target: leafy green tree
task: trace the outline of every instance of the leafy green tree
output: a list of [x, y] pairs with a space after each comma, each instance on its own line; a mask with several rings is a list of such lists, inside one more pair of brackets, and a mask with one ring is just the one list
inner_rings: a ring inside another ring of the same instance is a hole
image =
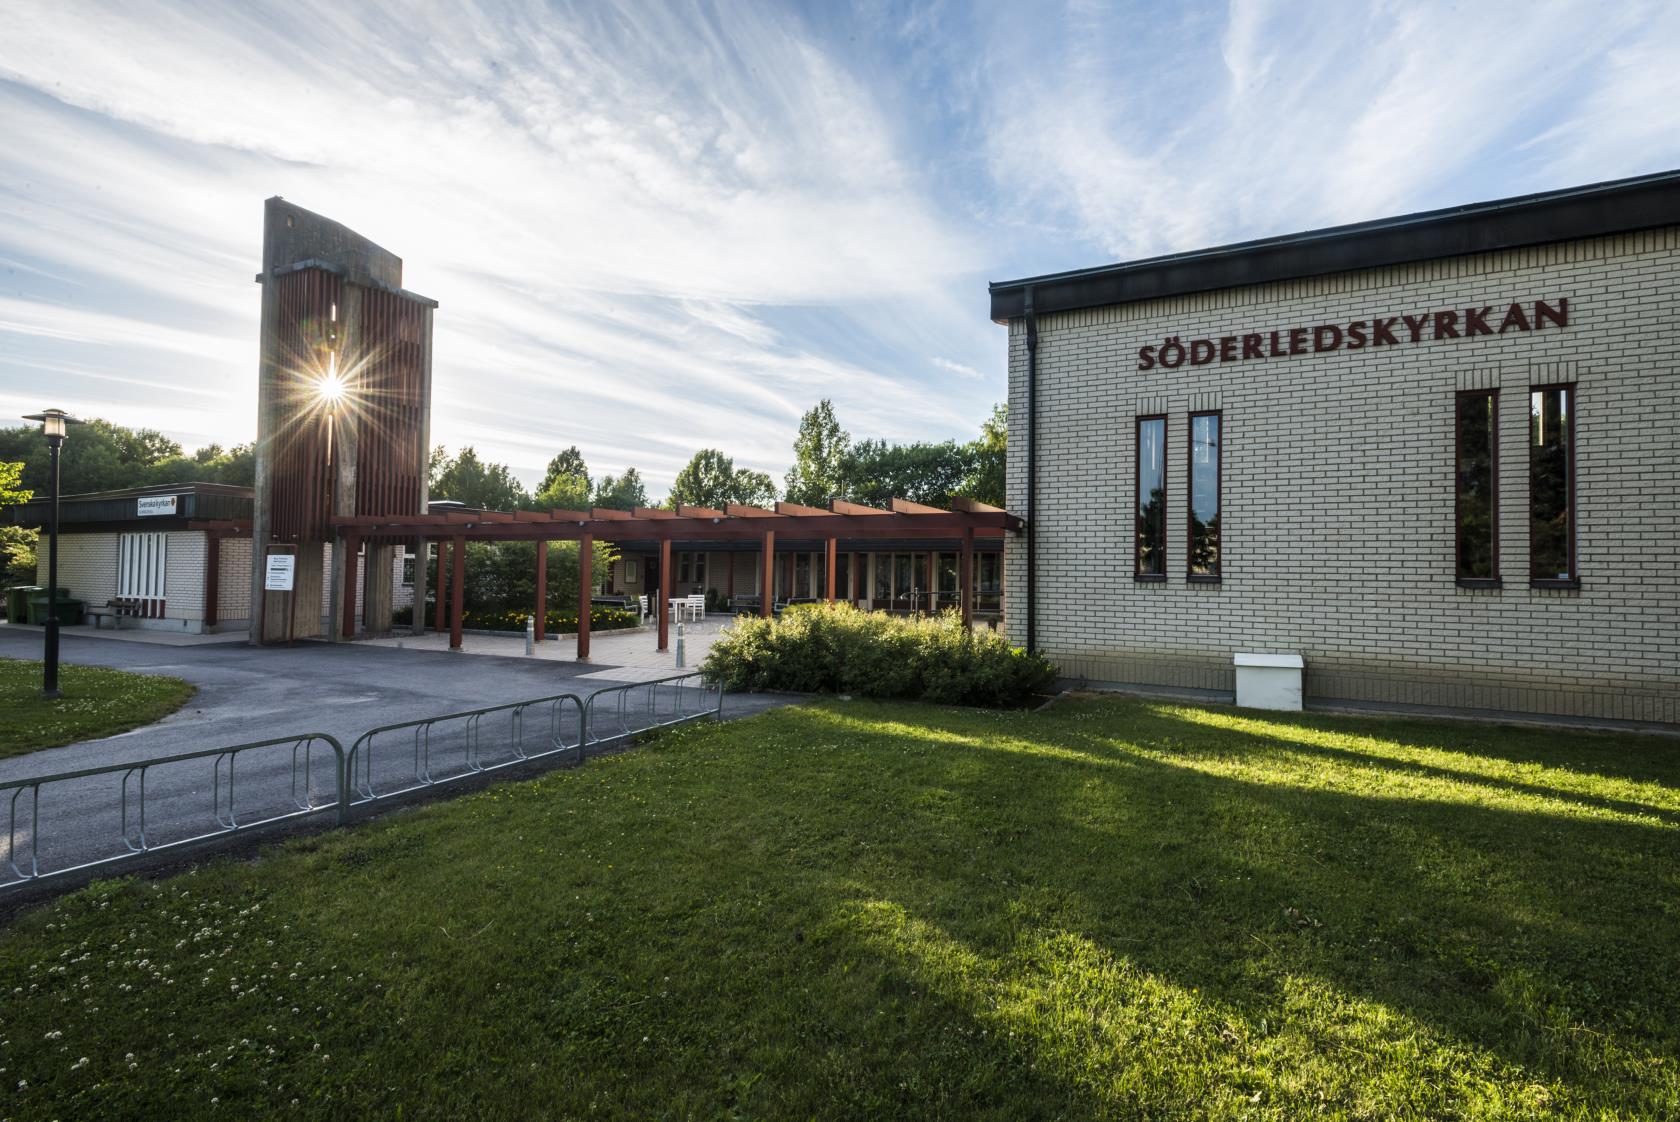
[[794, 464], [785, 477], [787, 501], [822, 507], [845, 494], [847, 456], [851, 437], [838, 423], [830, 399], [823, 399], [802, 417], [794, 445]]
[[[61, 493], [72, 494], [119, 489], [143, 484], [147, 468], [182, 454], [180, 445], [154, 430], [134, 430], [96, 418], [74, 429], [62, 448], [60, 469]], [[22, 485], [36, 492], [47, 491], [50, 459], [45, 438], [38, 425], [0, 428], [0, 461], [23, 462]]]
[[608, 509], [628, 510], [649, 505], [644, 484], [636, 468], [628, 467], [622, 476], [605, 475], [597, 482], [592, 505]]
[[[0, 577], [6, 585], [22, 583], [33, 584], [36, 576], [36, 545], [39, 531], [15, 526], [0, 526]], [[0, 508], [29, 501], [33, 492], [22, 487], [21, 482], [24, 466], [23, 462], [0, 462]]]
[[[464, 607], [469, 612], [501, 612], [532, 613], [535, 600], [535, 545], [531, 542], [468, 542], [465, 562]], [[580, 544], [575, 541], [549, 542], [545, 606], [551, 611], [575, 612], [579, 604]], [[594, 543], [592, 557], [594, 580], [598, 583], [618, 554], [610, 543]]]
[[701, 449], [676, 476], [668, 500], [673, 506], [678, 502], [721, 509], [730, 502], [764, 507], [776, 501], [773, 480], [765, 473], [735, 467], [733, 460], [717, 449]]
[[769, 474], [739, 467], [735, 474], [735, 501], [742, 504], [764, 507], [769, 507], [773, 505], [777, 497], [774, 481]]
[[537, 490], [532, 505], [538, 510], [565, 509], [571, 510], [586, 509], [591, 502], [591, 485], [586, 465], [579, 449], [574, 445], [554, 457], [549, 464], [544, 478]]
[[529, 496], [504, 464], [487, 464], [480, 460], [472, 446], [467, 446], [453, 459], [445, 458], [440, 462], [435, 453], [432, 460], [433, 474], [430, 483], [430, 498], [435, 501], [455, 501], [472, 508], [507, 511], [521, 508], [529, 502]]
[[844, 495], [854, 501], [874, 506], [885, 506], [894, 497], [932, 505], [944, 505], [952, 494], [957, 493], [974, 469], [973, 446], [952, 441], [897, 445], [878, 440], [864, 440], [849, 448], [844, 467]]
[[172, 455], [142, 469], [135, 483], [144, 485], [195, 482], [205, 482], [244, 486], [254, 486], [254, 448], [252, 444], [238, 445], [228, 451], [213, 443], [197, 450], [191, 456]]
[[981, 437], [970, 445], [971, 468], [956, 494], [1002, 508], [1007, 505], [1006, 471], [1007, 453], [1007, 404], [994, 405], [991, 416], [982, 425]]

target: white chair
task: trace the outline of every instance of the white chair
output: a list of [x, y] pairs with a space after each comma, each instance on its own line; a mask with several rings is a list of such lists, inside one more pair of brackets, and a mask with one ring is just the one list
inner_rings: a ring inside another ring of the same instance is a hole
[[686, 599], [686, 605], [693, 620], [697, 621], [703, 619], [705, 615], [705, 597], [703, 593], [690, 594]]
[[648, 595], [642, 595], [638, 597], [639, 613], [639, 623], [644, 623], [650, 609]]

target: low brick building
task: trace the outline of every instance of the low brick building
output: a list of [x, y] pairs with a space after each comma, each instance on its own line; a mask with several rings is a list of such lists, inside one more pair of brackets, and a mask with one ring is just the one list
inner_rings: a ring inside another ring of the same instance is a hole
[[[63, 496], [60, 507], [59, 585], [88, 606], [83, 625], [132, 628], [190, 634], [243, 631], [250, 627], [252, 543], [248, 527], [252, 511], [251, 488], [201, 482]], [[408, 607], [413, 601], [413, 559], [399, 554], [393, 560], [393, 606]], [[47, 518], [47, 501], [38, 498], [5, 511], [12, 524], [40, 528]], [[207, 522], [242, 522], [244, 534], [214, 534], [200, 527]], [[47, 549], [44, 539], [38, 551], [38, 584], [47, 584]], [[120, 602], [125, 612], [104, 622], [93, 615]], [[325, 561], [330, 567], [332, 544], [322, 546]], [[321, 614], [325, 619], [329, 602], [323, 592]], [[358, 591], [357, 612], [363, 607]]]
[[1011, 541], [1005, 568], [1010, 637], [1042, 650], [1073, 678], [1230, 692], [1236, 652], [1300, 653], [1308, 697], [1680, 723], [1680, 336], [1680, 173], [1669, 173], [991, 286], [993, 320], [1009, 325], [1009, 509], [1028, 518], [1027, 536]]

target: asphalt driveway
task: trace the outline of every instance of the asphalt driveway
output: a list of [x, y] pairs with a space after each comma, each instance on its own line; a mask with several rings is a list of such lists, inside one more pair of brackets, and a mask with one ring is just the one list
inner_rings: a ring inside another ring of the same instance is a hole
[[[0, 760], [1, 782], [309, 733], [327, 733], [347, 749], [364, 733], [379, 726], [565, 693], [586, 697], [614, 685], [607, 666], [556, 660], [476, 655], [359, 644], [302, 643], [288, 648], [226, 643], [180, 646], [71, 635], [62, 637], [62, 661], [180, 678], [198, 687], [195, 696], [175, 715], [135, 731]], [[37, 821], [27, 795], [17, 800], [0, 791], [0, 857], [18, 861], [20, 869], [0, 860], [0, 886], [17, 879], [38, 855], [42, 872], [126, 853], [124, 838], [136, 839], [137, 802], [131, 793], [125, 821], [121, 773], [42, 786]], [[438, 726], [423, 742], [409, 732], [388, 737], [368, 757], [376, 762], [367, 777], [383, 790], [409, 785], [423, 771], [439, 777], [508, 758], [516, 736], [527, 755], [546, 745], [547, 710], [518, 722], [489, 718], [476, 730], [459, 721]], [[146, 778], [147, 845], [213, 832], [227, 797], [227, 781], [208, 758], [150, 769]], [[303, 788], [288, 746], [240, 755], [238, 765], [239, 820], [249, 821], [287, 811], [305, 789], [317, 805], [332, 800], [334, 777], [329, 753], [319, 754]], [[40, 658], [40, 632], [0, 628], [0, 657]], [[732, 695], [724, 700], [724, 718], [744, 716], [795, 700], [786, 696]], [[577, 705], [553, 711], [575, 739]], [[631, 708], [648, 705], [648, 692], [639, 688], [626, 695]]]

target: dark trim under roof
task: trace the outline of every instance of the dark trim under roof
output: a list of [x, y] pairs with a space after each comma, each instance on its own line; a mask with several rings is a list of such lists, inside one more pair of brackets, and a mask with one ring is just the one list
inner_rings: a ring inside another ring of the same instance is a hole
[[1278, 281], [1579, 239], [1680, 224], [1680, 170], [1631, 178], [1324, 229], [1124, 263], [990, 284], [991, 318], [999, 324], [1024, 315], [1026, 290], [1031, 289], [1037, 315]]
[[[60, 496], [60, 528], [67, 533], [133, 529], [172, 530], [187, 528], [187, 522], [196, 519], [250, 519], [253, 493], [250, 487], [204, 482], [186, 482], [174, 484], [146, 486]], [[37, 528], [44, 526], [49, 516], [49, 498], [38, 493], [33, 499], [0, 511], [0, 523]], [[137, 510], [139, 497], [179, 496], [175, 513], [141, 517]]]

